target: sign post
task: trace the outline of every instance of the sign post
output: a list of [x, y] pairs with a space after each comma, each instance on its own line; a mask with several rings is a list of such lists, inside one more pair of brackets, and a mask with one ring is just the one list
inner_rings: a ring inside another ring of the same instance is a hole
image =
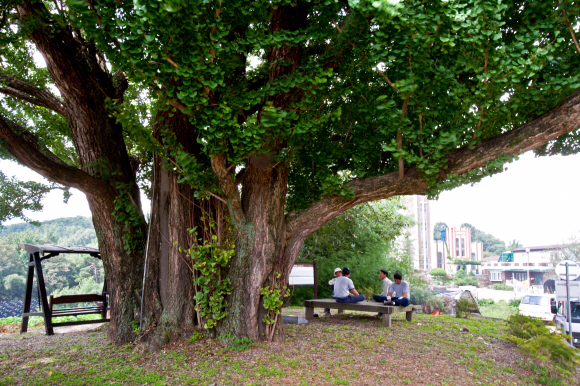
[[296, 263], [293, 267], [290, 273], [289, 278], [289, 285], [297, 287], [314, 287], [314, 298], [317, 299], [318, 297], [317, 284], [317, 272], [316, 259], [312, 262], [302, 263]]
[[566, 281], [566, 299], [567, 319], [569, 331], [570, 339], [570, 345], [574, 347], [573, 341], [573, 337], [571, 315], [570, 288], [570, 280], [576, 280], [580, 275], [580, 266], [576, 262], [569, 260], [564, 260], [557, 264], [555, 270], [560, 279]]

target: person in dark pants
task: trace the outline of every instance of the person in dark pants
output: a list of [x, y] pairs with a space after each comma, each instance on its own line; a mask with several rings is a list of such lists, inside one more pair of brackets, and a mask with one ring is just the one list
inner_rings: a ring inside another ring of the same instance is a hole
[[394, 274], [394, 280], [395, 282], [390, 285], [388, 294], [387, 299], [384, 303], [385, 305], [408, 306], [410, 303], [410, 287], [407, 282], [402, 280], [402, 275], [398, 272]]
[[[334, 286], [336, 278], [342, 276], [342, 270], [339, 268], [335, 268], [334, 272], [335, 278], [331, 279], [328, 283], [330, 286], [331, 290], [333, 293], [332, 297], [334, 297]], [[328, 316], [332, 314], [331, 313], [329, 308], [325, 308], [323, 314], [324, 315]]]
[[365, 300], [365, 296], [359, 294], [356, 290], [352, 281], [349, 277], [351, 272], [348, 267], [344, 267], [342, 271], [342, 276], [338, 277], [335, 281], [334, 287], [334, 291], [336, 302], [343, 303], [357, 303]]
[[388, 271], [384, 269], [380, 269], [379, 276], [382, 282], [382, 286], [383, 292], [379, 295], [373, 295], [373, 299], [377, 302], [384, 303], [385, 300], [387, 300], [387, 296], [389, 291], [389, 288], [392, 283], [392, 281], [388, 279]]

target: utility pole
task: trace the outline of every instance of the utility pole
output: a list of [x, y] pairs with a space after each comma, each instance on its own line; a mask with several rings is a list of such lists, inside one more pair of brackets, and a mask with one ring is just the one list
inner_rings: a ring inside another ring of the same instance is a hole
[[527, 272], [528, 286], [528, 290], [531, 294], [530, 288], [531, 290], [531, 281], [529, 268], [530, 264], [529, 259], [530, 248], [526, 248], [527, 258]]
[[570, 291], [569, 286], [569, 264], [570, 263], [566, 262], [566, 293], [567, 301], [566, 301], [568, 328], [569, 328], [570, 342], [569, 342], [572, 347], [574, 347], [573, 338], [572, 328], [571, 315]]

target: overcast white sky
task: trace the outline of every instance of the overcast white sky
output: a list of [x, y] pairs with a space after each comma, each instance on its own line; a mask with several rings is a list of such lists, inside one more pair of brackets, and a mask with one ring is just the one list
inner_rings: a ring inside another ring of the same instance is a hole
[[560, 156], [534, 158], [533, 153], [527, 152], [517, 161], [507, 166], [508, 170], [500, 174], [486, 178], [474, 186], [466, 185], [441, 194], [438, 201], [431, 201], [431, 223], [444, 222], [451, 227], [458, 227], [463, 223], [468, 223], [507, 242], [515, 239], [527, 247], [560, 243], [574, 235], [578, 236], [580, 231], [580, 154], [566, 157]]
[[[431, 201], [431, 223], [444, 222], [453, 227], [466, 222], [507, 242], [515, 239], [526, 246], [534, 246], [560, 243], [573, 235], [580, 236], [580, 154], [566, 157], [559, 156], [535, 158], [532, 153], [527, 153], [508, 166], [508, 170], [500, 174], [487, 178], [474, 186], [463, 186], [441, 194], [438, 201]], [[56, 191], [49, 194], [44, 201], [44, 211], [27, 214], [33, 220], [44, 221], [60, 217], [91, 216], [84, 193], [74, 190], [68, 205], [62, 204], [62, 191]], [[20, 180], [43, 180], [38, 174], [9, 161], [0, 161], [0, 169], [9, 176], [17, 175]], [[144, 211], [148, 213], [150, 204], [143, 196]], [[20, 222], [20, 220], [14, 220], [6, 224]]]

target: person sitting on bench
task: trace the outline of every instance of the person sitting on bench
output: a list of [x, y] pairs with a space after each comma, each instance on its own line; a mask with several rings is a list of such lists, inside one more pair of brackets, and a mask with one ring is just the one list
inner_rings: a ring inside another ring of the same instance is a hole
[[[356, 290], [352, 281], [349, 277], [351, 272], [348, 267], [344, 267], [342, 271], [342, 276], [336, 278], [334, 286], [334, 295], [336, 302], [341, 303], [357, 303], [365, 300], [365, 296], [359, 294]], [[351, 290], [352, 294], [349, 292]]]
[[395, 282], [390, 285], [388, 294], [387, 295], [387, 300], [383, 303], [386, 305], [391, 305], [407, 307], [410, 303], [410, 287], [407, 282], [402, 280], [402, 275], [398, 272], [394, 274], [394, 280]]
[[[338, 277], [342, 276], [342, 270], [339, 268], [335, 268], [334, 273], [335, 277], [328, 282], [328, 283], [330, 286], [331, 290], [333, 293], [331, 297], [335, 296], [334, 295], [334, 287], [337, 276]], [[323, 315], [331, 315], [330, 309], [329, 308], [325, 308], [327, 309], [324, 309]]]
[[388, 271], [384, 269], [380, 269], [379, 276], [382, 282], [382, 286], [383, 292], [379, 295], [373, 295], [373, 299], [377, 302], [384, 303], [385, 300], [387, 300], [387, 296], [389, 291], [390, 286], [393, 282], [387, 277], [388, 275]]

